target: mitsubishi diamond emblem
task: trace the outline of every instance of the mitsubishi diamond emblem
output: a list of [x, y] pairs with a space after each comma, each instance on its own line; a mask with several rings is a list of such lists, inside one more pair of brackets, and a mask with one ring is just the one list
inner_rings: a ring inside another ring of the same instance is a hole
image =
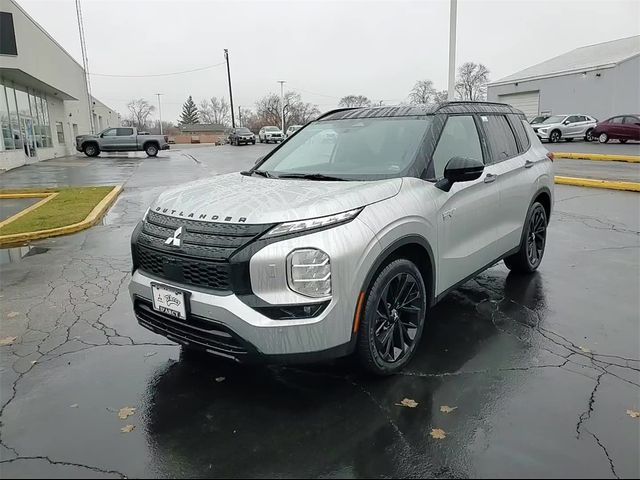
[[182, 235], [183, 231], [183, 227], [179, 227], [174, 233], [173, 236], [169, 237], [165, 242], [166, 245], [172, 245], [170, 246], [180, 247], [181, 245], [181, 241], [180, 236]]

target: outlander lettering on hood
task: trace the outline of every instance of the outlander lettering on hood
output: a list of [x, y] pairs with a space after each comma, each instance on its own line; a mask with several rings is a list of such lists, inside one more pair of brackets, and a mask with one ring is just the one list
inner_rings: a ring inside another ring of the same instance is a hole
[[[209, 215], [205, 214], [197, 214], [193, 212], [187, 214], [183, 211], [177, 212], [177, 210], [169, 210], [168, 208], [156, 207], [155, 211], [159, 213], [163, 213], [168, 215], [191, 219], [206, 221], [216, 221], [233, 222], [234, 218], [231, 216], [224, 216], [212, 214]], [[246, 217], [240, 217], [235, 220], [236, 223], [246, 223]]]

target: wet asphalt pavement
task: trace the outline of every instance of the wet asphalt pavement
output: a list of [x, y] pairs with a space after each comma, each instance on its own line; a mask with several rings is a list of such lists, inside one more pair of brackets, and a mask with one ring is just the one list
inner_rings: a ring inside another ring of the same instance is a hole
[[[260, 146], [206, 147], [163, 153], [156, 160], [138, 156], [60, 159], [8, 172], [0, 177], [5, 186], [27, 185], [41, 179], [54, 183], [124, 183], [125, 190], [102, 224], [71, 236], [36, 242], [47, 251], [1, 267], [0, 337], [19, 337], [14, 345], [0, 347], [0, 473], [2, 477], [428, 477], [639, 477], [640, 421], [627, 415], [626, 410], [640, 410], [640, 196], [634, 193], [558, 186], [545, 257], [539, 273], [528, 277], [511, 276], [501, 263], [450, 294], [431, 312], [419, 354], [403, 374], [381, 379], [361, 375], [348, 360], [297, 367], [240, 367], [213, 360], [199, 362], [182, 358], [180, 348], [136, 325], [126, 288], [130, 272], [129, 235], [153, 198], [170, 185], [248, 167], [271, 147]], [[120, 421], [116, 412], [122, 407], [135, 407], [135, 415]], [[419, 403], [414, 409], [396, 406], [406, 397]], [[433, 428], [445, 430], [446, 438], [438, 441], [429, 435]], [[447, 415], [439, 410], [444, 405], [458, 408]], [[136, 426], [132, 433], [120, 433], [125, 425]]]

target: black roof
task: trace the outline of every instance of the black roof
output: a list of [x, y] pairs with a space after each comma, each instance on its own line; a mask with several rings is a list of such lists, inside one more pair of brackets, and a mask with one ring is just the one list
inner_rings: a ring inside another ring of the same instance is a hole
[[485, 102], [459, 101], [446, 102], [438, 106], [416, 105], [379, 107], [345, 108], [333, 110], [322, 115], [318, 120], [331, 120], [365, 118], [392, 117], [404, 117], [432, 115], [438, 113], [448, 114], [473, 113], [495, 113], [523, 115], [523, 112], [509, 105], [501, 103]]

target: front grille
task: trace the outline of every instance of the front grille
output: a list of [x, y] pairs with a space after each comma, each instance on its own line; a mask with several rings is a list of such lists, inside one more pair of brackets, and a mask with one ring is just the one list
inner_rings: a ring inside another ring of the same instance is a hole
[[[237, 224], [202, 221], [172, 217], [150, 211], [134, 241], [134, 256], [137, 262], [136, 267], [170, 281], [220, 291], [233, 291], [230, 276], [229, 260], [233, 254], [245, 247], [271, 228], [272, 224]], [[182, 228], [179, 247], [165, 244], [165, 240], [172, 237], [178, 228]]]
[[179, 343], [206, 349], [223, 356], [239, 361], [245, 360], [250, 353], [250, 346], [223, 324], [204, 319], [188, 313], [186, 321], [169, 316], [153, 310], [151, 303], [137, 298], [134, 305], [134, 312], [139, 323], [144, 327]]

